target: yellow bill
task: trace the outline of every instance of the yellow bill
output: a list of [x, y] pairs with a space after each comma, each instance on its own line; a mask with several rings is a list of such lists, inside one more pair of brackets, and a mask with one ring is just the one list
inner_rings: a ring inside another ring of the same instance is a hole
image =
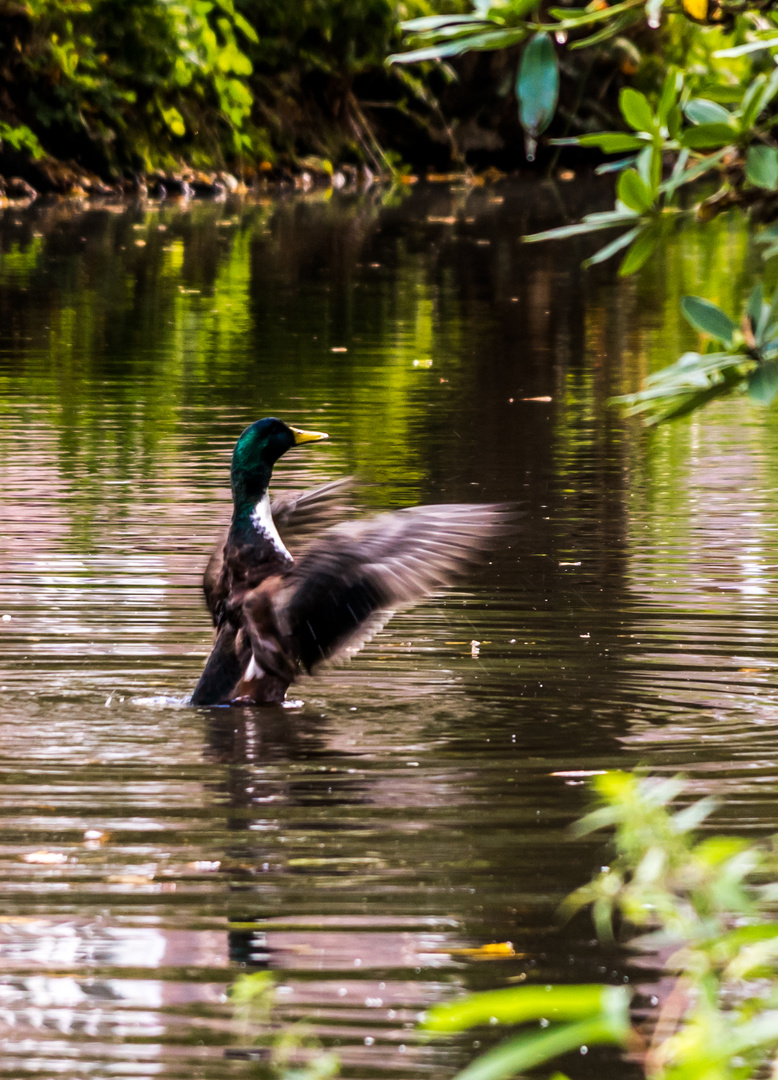
[[315, 441], [323, 440], [328, 438], [327, 434], [322, 432], [302, 430], [289, 426], [294, 436], [295, 445]]

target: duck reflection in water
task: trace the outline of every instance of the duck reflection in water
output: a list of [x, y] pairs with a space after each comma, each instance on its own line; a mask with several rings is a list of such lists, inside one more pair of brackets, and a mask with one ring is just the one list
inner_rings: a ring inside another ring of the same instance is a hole
[[[203, 586], [216, 633], [212, 651], [191, 699], [194, 705], [279, 704], [300, 670], [312, 674], [321, 663], [356, 653], [398, 609], [408, 607], [453, 581], [510, 531], [511, 508], [492, 504], [457, 504], [416, 507], [332, 525], [343, 512], [349, 480], [338, 481], [301, 493], [286, 493], [269, 501], [268, 488], [275, 462], [292, 447], [328, 438], [324, 433], [293, 428], [273, 417], [251, 423], [239, 437], [232, 458], [231, 479], [234, 508], [231, 526], [209, 561]], [[299, 551], [297, 561], [290, 553], [287, 542]]]

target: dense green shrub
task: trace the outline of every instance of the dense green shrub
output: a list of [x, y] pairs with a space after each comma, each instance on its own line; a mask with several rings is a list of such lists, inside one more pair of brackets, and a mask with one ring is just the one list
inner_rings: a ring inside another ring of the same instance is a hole
[[229, 0], [27, 0], [0, 3], [0, 110], [8, 130], [1, 131], [4, 147], [14, 144], [13, 130], [28, 129], [47, 152], [62, 159], [74, 159], [98, 169], [141, 170], [173, 160], [177, 155], [199, 153], [218, 158], [246, 147], [244, 127], [253, 103], [247, 80], [253, 68], [243, 49], [247, 41], [257, 40], [255, 31]]
[[[353, 94], [353, 81], [368, 70], [384, 83], [419, 92], [421, 81], [405, 72], [387, 70], [384, 57], [399, 43], [398, 19], [434, 10], [429, 0], [305, 0], [73, 0], [0, 0], [0, 146], [28, 157], [52, 156], [116, 176], [184, 162], [203, 165], [259, 161], [284, 149], [292, 159], [305, 143], [297, 138], [298, 127], [321, 134], [322, 122], [336, 124], [357, 142], [357, 158], [370, 140], [370, 131]], [[326, 140], [313, 137], [308, 148], [324, 151]]]

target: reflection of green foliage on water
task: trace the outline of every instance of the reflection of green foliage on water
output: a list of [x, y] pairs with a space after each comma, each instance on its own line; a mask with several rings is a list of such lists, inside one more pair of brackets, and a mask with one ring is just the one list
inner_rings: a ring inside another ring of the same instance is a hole
[[3, 280], [12, 282], [18, 285], [26, 282], [37, 267], [43, 250], [42, 235], [36, 235], [31, 241], [25, 244], [18, 242], [12, 242], [0, 255], [0, 274]]
[[275, 978], [269, 971], [240, 974], [230, 988], [229, 995], [234, 1007], [235, 1020], [244, 1038], [267, 1049], [269, 1063], [260, 1071], [276, 1080], [327, 1080], [338, 1075], [340, 1070], [339, 1059], [335, 1053], [324, 1050], [320, 1042], [304, 1024], [295, 1024], [273, 1029], [272, 1016], [275, 994]]
[[[25, 367], [0, 392], [0, 404], [10, 405], [17, 386], [40, 404], [35, 419], [45, 419], [58, 434], [63, 475], [88, 496], [73, 507], [79, 544], [93, 541], [100, 482], [107, 475], [123, 481], [151, 481], [157, 470], [186, 456], [189, 445], [187, 410], [204, 405], [232, 413], [233, 419], [218, 430], [225, 452], [244, 424], [262, 415], [278, 413], [329, 431], [334, 438], [324, 457], [293, 455], [280, 470], [304, 465], [341, 474], [351, 470], [381, 486], [365, 492], [366, 501], [382, 505], [414, 502], [429, 468], [425, 456], [426, 403], [461, 366], [463, 322], [454, 294], [442, 305], [423, 254], [400, 251], [398, 272], [388, 276], [382, 266], [357, 275], [350, 264], [369, 255], [381, 201], [340, 199], [329, 204], [298, 202], [224, 208], [208, 204], [184, 212], [174, 207], [77, 218], [52, 228], [40, 222], [41, 235], [10, 247], [0, 257], [0, 276], [7, 316], [17, 326]], [[327, 401], [334, 395], [347, 411], [348, 423], [332, 428]], [[221, 487], [228, 485], [227, 457], [213, 465]], [[315, 268], [334, 259], [344, 273], [320, 275]], [[311, 215], [302, 245], [296, 218]]]
[[704, 352], [688, 351], [674, 364], [645, 379], [643, 391], [615, 399], [626, 406], [631, 414], [643, 414], [650, 424], [681, 416], [742, 386], [755, 403], [768, 406], [778, 394], [778, 289], [771, 297], [765, 298], [762, 282], [758, 282], [751, 292], [739, 326], [717, 305], [699, 296], [685, 295], [681, 302], [681, 309], [688, 322], [709, 341]]

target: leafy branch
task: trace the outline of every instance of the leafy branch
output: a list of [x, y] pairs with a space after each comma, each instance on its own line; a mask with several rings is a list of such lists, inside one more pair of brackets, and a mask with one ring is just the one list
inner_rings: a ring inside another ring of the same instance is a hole
[[631, 1050], [650, 1080], [740, 1080], [778, 1070], [778, 929], [773, 914], [777, 898], [775, 845], [751, 845], [741, 838], [696, 834], [717, 803], [707, 797], [674, 811], [672, 805], [686, 789], [681, 778], [659, 779], [611, 771], [595, 781], [600, 806], [578, 823], [576, 831], [580, 836], [605, 827], [614, 830], [615, 859], [600, 874], [569, 897], [563, 909], [568, 914], [590, 906], [600, 938], [611, 939], [616, 914], [629, 933], [642, 932], [631, 944], [643, 952], [669, 951], [666, 967], [674, 982], [649, 1019], [647, 1032], [636, 1032], [629, 1023], [629, 993], [622, 986], [526, 986], [475, 994], [431, 1009], [423, 1024], [429, 1031], [456, 1031], [489, 1024], [526, 1024], [541, 1020], [544, 1027], [517, 1032], [465, 1068], [456, 1080], [501, 1080], [583, 1045], [615, 1043]]
[[753, 402], [765, 406], [771, 404], [778, 394], [778, 288], [769, 300], [765, 300], [762, 283], [753, 287], [738, 327], [718, 305], [700, 297], [686, 295], [681, 302], [681, 310], [688, 322], [712, 341], [708, 352], [685, 352], [674, 364], [648, 377], [644, 389], [637, 393], [616, 398], [614, 402], [625, 406], [630, 415], [641, 414], [650, 425], [681, 416], [740, 387], [744, 387]]

